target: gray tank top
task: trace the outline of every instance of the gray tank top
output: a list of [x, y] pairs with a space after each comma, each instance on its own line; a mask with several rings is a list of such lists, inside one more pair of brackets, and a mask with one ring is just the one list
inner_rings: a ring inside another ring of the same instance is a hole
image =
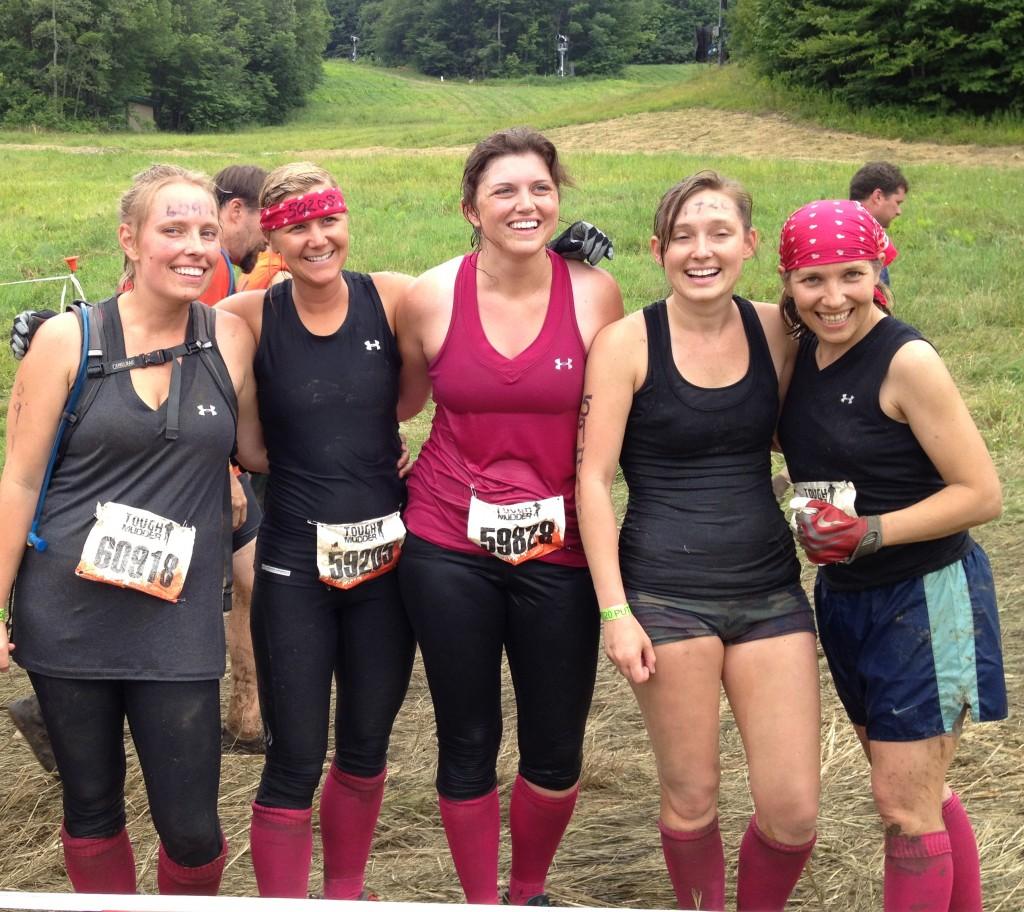
[[[28, 670], [57, 677], [198, 680], [218, 678], [223, 674], [225, 650], [222, 617], [225, 539], [231, 532], [227, 463], [235, 438], [234, 410], [198, 356], [183, 357], [179, 437], [165, 440], [166, 403], [154, 411], [136, 395], [128, 370], [106, 377], [53, 476], [39, 530], [50, 544], [44, 553], [27, 548], [15, 583], [12, 640], [16, 645], [15, 660]], [[171, 603], [144, 593], [78, 577], [75, 572], [99, 502], [109, 501], [140, 508], [197, 529], [192, 561], [179, 602]], [[105, 320], [106, 359], [125, 358], [123, 334], [116, 305], [106, 312], [115, 318]]]

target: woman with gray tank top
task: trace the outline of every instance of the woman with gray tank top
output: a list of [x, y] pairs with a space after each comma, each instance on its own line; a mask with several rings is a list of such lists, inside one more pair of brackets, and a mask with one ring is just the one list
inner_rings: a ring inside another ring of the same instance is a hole
[[246, 463], [259, 469], [265, 460], [255, 405], [252, 337], [242, 321], [228, 313], [209, 320], [196, 300], [208, 286], [219, 258], [220, 228], [212, 185], [202, 174], [158, 164], [139, 174], [122, 198], [118, 236], [132, 288], [89, 309], [89, 374], [81, 401], [88, 403], [53, 470], [38, 528], [47, 541], [46, 550], [25, 548], [61, 416], [79, 373], [85, 322], [69, 312], [46, 322], [17, 371], [9, 407], [6, 462], [0, 482], [0, 596], [5, 602], [14, 587], [12, 629], [0, 624], [0, 670], [7, 670], [11, 655], [26, 669], [37, 693], [62, 780], [64, 817], [61, 833], [66, 869], [76, 892], [134, 893], [136, 877], [132, 848], [125, 827], [123, 725], [127, 717], [146, 783], [150, 809], [160, 841], [156, 878], [161, 894], [216, 894], [228, 851], [217, 817], [220, 746], [219, 680], [224, 671], [223, 580], [231, 526], [227, 463], [236, 442]]

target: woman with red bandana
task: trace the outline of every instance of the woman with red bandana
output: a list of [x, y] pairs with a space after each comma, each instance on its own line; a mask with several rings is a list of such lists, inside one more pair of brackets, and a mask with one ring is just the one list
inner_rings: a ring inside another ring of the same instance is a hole
[[395, 306], [411, 277], [390, 273], [361, 274], [343, 270], [349, 248], [348, 207], [334, 177], [314, 164], [301, 162], [279, 167], [268, 176], [261, 191], [261, 224], [273, 251], [281, 256], [292, 279], [263, 290], [236, 293], [219, 306], [244, 317], [257, 342], [254, 371], [267, 384], [258, 406], [266, 431], [269, 472], [264, 515], [257, 548], [251, 620], [261, 705], [267, 737], [266, 763], [253, 807], [251, 847], [258, 888], [261, 896], [306, 897], [311, 859], [312, 803], [327, 752], [332, 680], [336, 681], [335, 755], [326, 778], [319, 809], [324, 862], [323, 896], [330, 899], [365, 899], [364, 874], [385, 785], [387, 749], [392, 726], [407, 689], [415, 646], [394, 573], [405, 533], [398, 511], [405, 502], [405, 486], [396, 468], [401, 451], [396, 414], [400, 360], [394, 333]]
[[[725, 859], [718, 823], [720, 691], [724, 686], [745, 746], [754, 811], [739, 851], [738, 910], [782, 910], [814, 846], [819, 786], [819, 704], [813, 616], [799, 579], [799, 566], [791, 535], [771, 489], [770, 454], [779, 405], [795, 350], [774, 305], [747, 301], [734, 293], [746, 260], [755, 254], [757, 233], [751, 222], [752, 197], [737, 183], [703, 170], [666, 191], [655, 215], [651, 251], [671, 288], [667, 297], [602, 330], [591, 351], [579, 427], [578, 513], [604, 626], [605, 651], [634, 689], [655, 754], [661, 790], [660, 832], [665, 861], [680, 908], [722, 910], [725, 902]], [[630, 491], [626, 516], [618, 536], [611, 491], [619, 463]]]
[[794, 211], [783, 227], [780, 245], [783, 316], [800, 343], [795, 368], [778, 433], [798, 496], [794, 503], [798, 539], [818, 571], [815, 596], [819, 635], [839, 695], [869, 758], [874, 802], [885, 826], [885, 910], [980, 912], [982, 904], [977, 846], [968, 816], [945, 780], [968, 708], [976, 722], [1006, 718], [1007, 705], [994, 586], [987, 556], [968, 534], [971, 528], [1000, 515], [1001, 488], [987, 448], [938, 353], [916, 330], [888, 315], [886, 290], [878, 282], [888, 246], [884, 230], [858, 202], [819, 200]]
[[411, 474], [406, 520], [409, 530], [398, 574], [422, 655], [434, 705], [439, 747], [437, 784], [442, 822], [466, 899], [473, 903], [496, 904], [500, 823], [495, 766], [502, 732], [501, 657], [504, 648], [515, 686], [520, 763], [510, 802], [512, 856], [508, 903], [550, 905], [544, 891], [547, 872], [576, 804], [584, 731], [594, 685], [598, 629], [597, 609], [576, 525], [573, 494], [575, 433], [587, 351], [597, 331], [623, 313], [618, 287], [607, 272], [567, 260], [545, 249], [558, 224], [560, 187], [568, 178], [550, 141], [534, 131], [522, 128], [500, 131], [477, 144], [463, 169], [462, 212], [473, 228], [475, 251], [427, 271], [411, 288], [398, 313], [405, 400], [411, 411], [421, 406], [432, 386], [436, 408], [430, 435]]

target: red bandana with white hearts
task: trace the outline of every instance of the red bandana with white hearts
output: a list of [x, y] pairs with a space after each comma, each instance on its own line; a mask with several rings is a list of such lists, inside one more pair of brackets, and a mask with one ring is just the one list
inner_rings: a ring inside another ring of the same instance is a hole
[[882, 259], [883, 265], [889, 265], [898, 253], [884, 230], [874, 218], [859, 202], [850, 200], [818, 200], [802, 207], [789, 216], [782, 229], [780, 240], [780, 262], [785, 271], [840, 262]]
[[288, 198], [281, 202], [262, 209], [260, 213], [260, 227], [267, 232], [293, 224], [312, 220], [335, 214], [348, 212], [343, 195], [338, 188], [325, 188], [302, 195]]

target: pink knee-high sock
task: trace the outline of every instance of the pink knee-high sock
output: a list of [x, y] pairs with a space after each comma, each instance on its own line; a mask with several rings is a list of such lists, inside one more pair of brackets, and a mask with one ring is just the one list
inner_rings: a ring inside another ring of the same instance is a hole
[[324, 862], [324, 899], [358, 899], [364, 887], [364, 875], [385, 786], [386, 770], [373, 777], [358, 777], [344, 772], [332, 763], [322, 791], [320, 810], [320, 823]]
[[510, 804], [510, 820], [512, 855], [509, 889], [509, 904], [521, 905], [531, 898], [544, 893], [546, 876], [565, 830], [572, 816], [578, 796], [578, 786], [566, 795], [559, 797], [545, 796], [534, 790], [521, 775], [517, 775], [513, 786]]
[[500, 813], [497, 790], [495, 789], [485, 795], [474, 799], [455, 801], [439, 795], [440, 812], [452, 858], [468, 903], [485, 904], [498, 904], [497, 878]]
[[686, 910], [723, 910], [725, 903], [725, 861], [718, 819], [716, 816], [707, 826], [695, 831], [682, 831], [672, 830], [659, 821], [659, 828], [664, 856], [679, 908]]
[[66, 871], [76, 893], [105, 893], [134, 894], [136, 890], [136, 873], [132, 846], [126, 830], [122, 829], [113, 836], [97, 838], [83, 838], [71, 836], [62, 824], [60, 835], [63, 846]]
[[886, 835], [885, 843], [884, 910], [889, 912], [948, 912], [953, 878], [953, 866], [949, 836], [944, 830], [915, 836]]
[[739, 856], [737, 895], [737, 912], [781, 912], [798, 880], [813, 849], [816, 837], [801, 845], [784, 844], [768, 837], [757, 825], [756, 818], [752, 816], [742, 841]]
[[942, 815], [950, 843], [953, 866], [953, 885], [948, 912], [983, 912], [979, 858], [975, 835], [969, 817], [955, 792], [942, 804]]
[[162, 841], [159, 846], [157, 874], [158, 892], [163, 895], [206, 896], [215, 896], [218, 892], [227, 856], [227, 842], [221, 833], [221, 849], [217, 857], [204, 865], [193, 867], [183, 866], [173, 861], [167, 854]]
[[251, 854], [259, 895], [263, 897], [294, 898], [307, 898], [312, 849], [312, 809], [289, 809], [269, 807], [253, 802], [250, 835]]

